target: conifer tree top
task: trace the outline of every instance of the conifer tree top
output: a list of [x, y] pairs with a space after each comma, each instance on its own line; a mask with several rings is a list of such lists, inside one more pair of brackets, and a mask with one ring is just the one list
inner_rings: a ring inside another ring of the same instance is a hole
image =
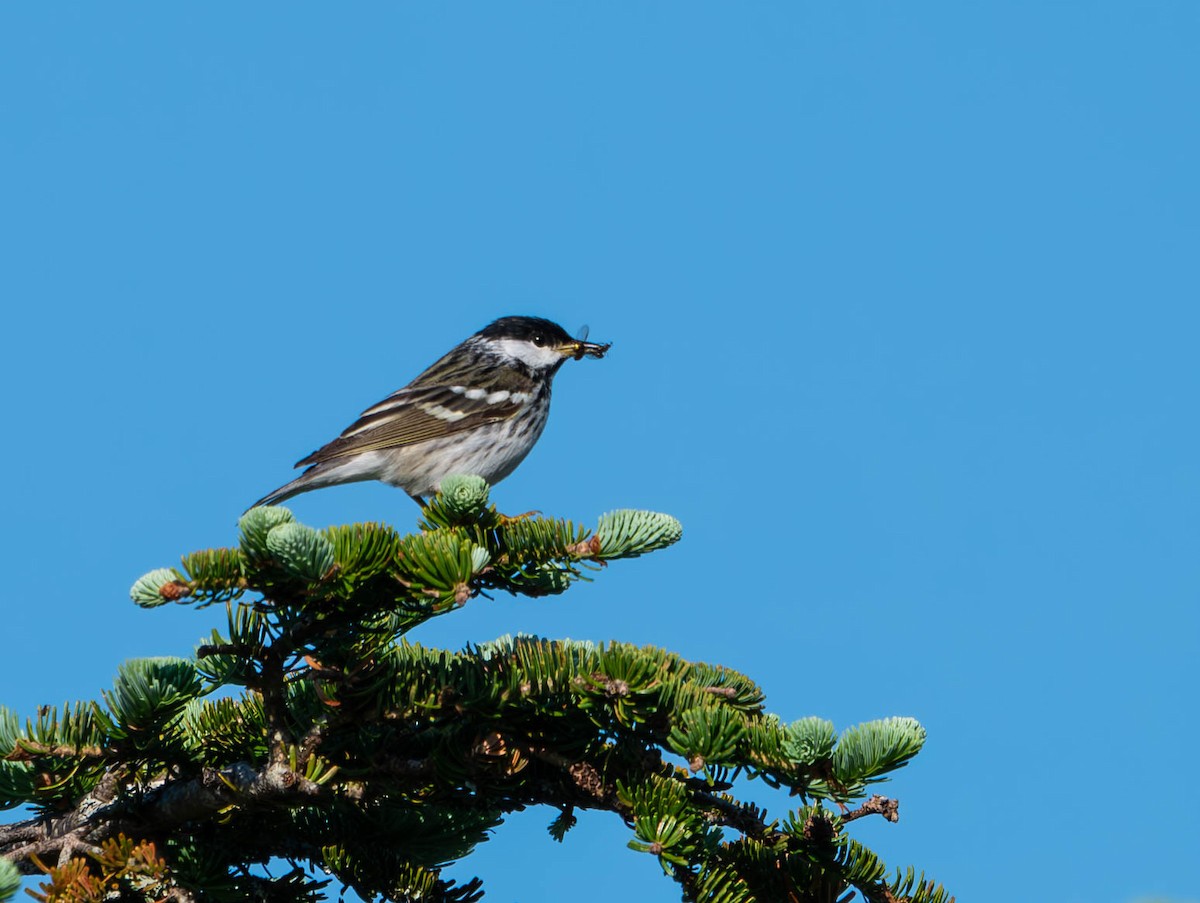
[[[898, 804], [869, 790], [919, 752], [926, 732], [911, 718], [889, 718], [842, 731], [814, 716], [786, 723], [766, 712], [762, 692], [746, 675], [651, 647], [510, 636], [457, 651], [426, 648], [409, 637], [427, 619], [456, 610], [482, 594], [557, 595], [615, 562], [667, 547], [682, 537], [680, 523], [666, 514], [623, 510], [604, 514], [594, 530], [552, 517], [505, 518], [489, 504], [486, 483], [466, 475], [449, 480], [408, 536], [380, 523], [313, 529], [282, 508], [255, 508], [241, 518], [237, 545], [185, 554], [179, 566], [154, 569], [134, 583], [130, 596], [147, 609], [170, 603], [224, 608], [223, 625], [189, 657], [127, 661], [101, 700], [45, 710], [30, 720], [0, 709], [0, 805], [32, 805], [42, 816], [0, 828], [0, 850], [21, 873], [46, 872], [41, 900], [92, 900], [87, 888], [120, 887], [123, 900], [314, 900], [348, 886], [367, 899], [470, 901], [482, 896], [478, 878], [460, 887], [440, 876], [442, 866], [469, 854], [510, 812], [539, 804], [551, 812], [549, 834], [560, 841], [585, 809], [612, 812], [631, 829], [630, 847], [655, 857], [691, 901], [833, 900], [854, 889], [869, 900], [948, 901], [944, 890], [910, 871], [887, 877], [879, 858], [852, 838], [850, 824], [867, 814], [898, 820]], [[739, 775], [791, 790], [798, 805], [776, 817], [730, 794]], [[294, 872], [266, 874], [260, 866], [281, 858], [297, 864]], [[12, 869], [0, 867], [0, 900], [13, 890]]]

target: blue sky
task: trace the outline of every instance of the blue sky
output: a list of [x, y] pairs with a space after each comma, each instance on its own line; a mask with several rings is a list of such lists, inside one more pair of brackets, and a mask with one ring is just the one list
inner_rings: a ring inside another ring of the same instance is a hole
[[[916, 863], [970, 902], [1195, 900], [1190, 867], [1200, 829], [1195, 691], [1200, 650], [1200, 430], [1197, 426], [1200, 214], [1200, 8], [1191, 2], [1094, 3], [253, 4], [157, 5], [7, 4], [0, 13], [0, 297], [4, 297], [3, 602], [11, 644], [0, 660], [0, 701], [17, 709], [98, 694], [127, 656], [186, 653], [219, 613], [135, 609], [125, 594], [135, 577], [192, 549], [232, 543], [242, 508], [291, 476], [290, 466], [464, 337], [500, 314], [538, 313], [615, 343], [609, 358], [565, 367], [547, 433], [525, 464], [493, 493], [503, 511], [539, 510], [587, 521], [616, 506], [663, 509], [684, 521], [686, 539], [674, 549], [615, 567], [556, 601], [481, 600], [413, 637], [453, 647], [511, 632], [650, 643], [741, 669], [762, 683], [781, 718], [821, 715], [843, 727], [888, 714], [917, 716], [930, 731], [926, 750], [884, 791], [901, 799], [900, 824], [863, 825], [858, 835], [894, 866]], [[452, 875], [481, 874], [494, 901], [678, 900], [677, 891], [613, 817], [593, 813], [559, 847], [544, 833], [552, 812], [517, 816]], [[311, 525], [381, 519], [412, 527], [417, 510], [399, 491], [361, 484], [298, 497], [291, 507]], [[781, 816], [786, 800], [756, 791]]]

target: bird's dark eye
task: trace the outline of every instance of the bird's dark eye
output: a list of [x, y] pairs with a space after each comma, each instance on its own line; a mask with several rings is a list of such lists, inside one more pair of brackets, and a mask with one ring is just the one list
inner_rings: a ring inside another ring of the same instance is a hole
[[540, 334], [535, 334], [532, 339], [533, 344], [538, 347], [544, 347], [547, 343], [546, 337]]

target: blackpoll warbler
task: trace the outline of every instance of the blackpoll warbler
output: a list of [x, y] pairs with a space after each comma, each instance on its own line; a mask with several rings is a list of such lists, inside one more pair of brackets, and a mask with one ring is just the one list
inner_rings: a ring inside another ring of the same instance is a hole
[[271, 505], [312, 489], [355, 481], [378, 480], [401, 488], [417, 501], [438, 490], [442, 478], [455, 473], [474, 473], [493, 484], [511, 474], [538, 441], [548, 417], [553, 376], [568, 358], [603, 357], [611, 345], [590, 343], [573, 337], [552, 321], [533, 317], [516, 316], [500, 318], [461, 343], [407, 385], [365, 411], [343, 434], [296, 464], [307, 468], [302, 475], [259, 500], [255, 505]]

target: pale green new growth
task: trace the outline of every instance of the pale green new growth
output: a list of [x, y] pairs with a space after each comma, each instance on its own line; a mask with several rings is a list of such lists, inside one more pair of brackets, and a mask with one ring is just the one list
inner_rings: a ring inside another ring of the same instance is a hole
[[111, 713], [107, 730], [112, 738], [128, 739], [139, 734], [145, 739], [156, 739], [158, 730], [179, 712], [183, 706], [204, 692], [194, 661], [171, 657], [130, 659], [119, 666], [117, 678], [111, 691], [104, 691], [102, 695]]
[[682, 524], [672, 516], [655, 512], [623, 509], [610, 512], [600, 518], [596, 531], [601, 543], [599, 558], [606, 559], [631, 558], [671, 545], [682, 537]]
[[490, 487], [483, 478], [473, 474], [455, 474], [442, 479], [440, 494], [447, 511], [451, 516], [460, 521], [470, 521], [478, 517], [488, 506]]
[[16, 866], [6, 859], [0, 858], [0, 902], [12, 899], [20, 888], [21, 876]]
[[314, 529], [296, 522], [286, 522], [270, 529], [266, 537], [267, 550], [288, 574], [298, 579], [312, 581], [320, 580], [333, 567], [335, 559], [333, 546], [326, 537]]
[[831, 757], [837, 736], [833, 722], [814, 716], [796, 720], [788, 726], [786, 739], [784, 743], [784, 751], [792, 760], [799, 763], [810, 764]]
[[279, 506], [261, 506], [250, 509], [239, 520], [239, 544], [242, 552], [251, 558], [265, 558], [268, 554], [267, 538], [272, 528], [294, 521], [294, 516], [289, 509]]
[[144, 575], [135, 582], [130, 591], [131, 598], [140, 606], [148, 608], [154, 607], [164, 604], [168, 601], [161, 593], [162, 586], [182, 579], [180, 575], [174, 568], [158, 568]]

